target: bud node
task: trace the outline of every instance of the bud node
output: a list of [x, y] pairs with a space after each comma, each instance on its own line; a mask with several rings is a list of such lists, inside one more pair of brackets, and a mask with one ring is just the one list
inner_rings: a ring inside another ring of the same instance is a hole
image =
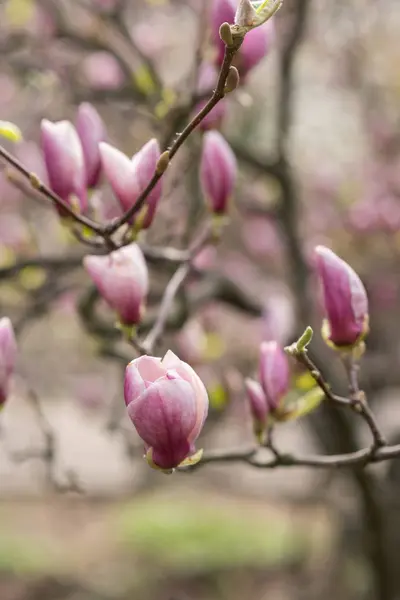
[[156, 168], [156, 172], [159, 176], [165, 172], [169, 165], [170, 159], [170, 153], [168, 150], [163, 152], [158, 160]]
[[233, 44], [233, 37], [231, 29], [231, 26], [226, 22], [225, 22], [220, 26], [219, 33], [220, 37], [227, 47], [231, 47]]

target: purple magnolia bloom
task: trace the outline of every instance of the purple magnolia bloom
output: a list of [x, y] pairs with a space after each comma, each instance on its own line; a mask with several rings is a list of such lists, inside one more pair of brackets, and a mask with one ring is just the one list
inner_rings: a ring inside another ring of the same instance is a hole
[[316, 260], [316, 267], [322, 287], [327, 329], [324, 337], [336, 346], [351, 346], [356, 344], [362, 336], [368, 333], [368, 300], [365, 288], [361, 280], [354, 270], [331, 250], [323, 246], [317, 246], [315, 250]]
[[125, 401], [129, 415], [138, 433], [145, 445], [147, 459], [151, 465], [164, 470], [173, 469], [196, 452], [194, 444], [202, 429], [208, 412], [208, 396], [204, 385], [199, 377], [189, 365], [181, 360], [169, 350], [162, 360], [155, 357], [143, 356], [132, 361], [126, 368], [124, 387]]
[[260, 347], [260, 357], [259, 372], [261, 385], [265, 395], [268, 406], [271, 411], [275, 411], [279, 406], [280, 402], [287, 393], [289, 389], [290, 381], [290, 376], [288, 360], [286, 354], [276, 341], [263, 342]]
[[86, 171], [86, 184], [88, 188], [93, 188], [98, 185], [101, 175], [101, 160], [99, 144], [106, 139], [106, 133], [103, 121], [96, 109], [89, 103], [83, 103], [79, 106], [76, 123], [76, 127], [81, 143], [83, 151]]
[[209, 131], [204, 136], [203, 147], [200, 168], [200, 180], [202, 189], [210, 204], [213, 214], [225, 214], [227, 210], [229, 200], [232, 194], [236, 180], [237, 172], [237, 165], [235, 156], [229, 145], [220, 133], [216, 131]]
[[8, 397], [11, 378], [15, 368], [17, 353], [17, 347], [13, 327], [9, 318], [5, 317], [0, 320], [0, 410], [4, 405]]
[[84, 258], [83, 262], [85, 268], [101, 295], [111, 308], [117, 312], [122, 323], [126, 325], [134, 325], [140, 322], [143, 313], [149, 285], [147, 266], [140, 247], [133, 243], [112, 252], [106, 256], [89, 255]]
[[[67, 203], [75, 207], [74, 200], [78, 204], [77, 209], [83, 213], [87, 207], [86, 175], [84, 157], [81, 143], [78, 135], [73, 125], [68, 121], [51, 122], [45, 119], [41, 122], [41, 143], [51, 189]], [[58, 211], [62, 214], [62, 209]]]
[[[129, 210], [136, 202], [139, 196], [147, 186], [155, 172], [160, 153], [159, 145], [156, 139], [152, 139], [143, 146], [141, 150], [130, 159], [123, 153], [114, 147], [106, 143], [100, 143], [100, 151], [104, 170], [107, 178], [114, 192], [124, 211]], [[141, 216], [135, 215], [132, 220], [134, 224], [140, 224], [140, 229], [146, 229], [151, 225], [162, 191], [162, 181], [160, 180], [147, 198], [145, 206]]]
[[254, 430], [257, 435], [259, 435], [265, 430], [267, 423], [267, 418], [270, 411], [265, 394], [259, 382], [249, 378], [245, 379], [245, 388], [254, 424]]

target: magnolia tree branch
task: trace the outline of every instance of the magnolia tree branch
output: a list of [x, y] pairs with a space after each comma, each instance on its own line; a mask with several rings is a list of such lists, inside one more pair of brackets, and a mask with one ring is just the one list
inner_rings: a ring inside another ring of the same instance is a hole
[[207, 228], [193, 245], [189, 252], [187, 259], [179, 266], [170, 280], [166, 288], [159, 308], [157, 317], [155, 322], [145, 339], [140, 345], [142, 353], [152, 354], [157, 342], [164, 332], [175, 298], [179, 290], [191, 272], [192, 266], [192, 262], [209, 240], [211, 235], [210, 228]]
[[20, 463], [36, 459], [42, 460], [45, 466], [46, 481], [49, 488], [55, 491], [64, 493], [69, 492], [82, 493], [82, 490], [78, 483], [76, 475], [73, 471], [67, 470], [64, 474], [65, 482], [61, 483], [56, 476], [55, 472], [57, 457], [57, 436], [46, 416], [44, 412], [39, 399], [35, 391], [30, 388], [27, 392], [27, 398], [32, 409], [35, 413], [37, 424], [43, 436], [44, 446], [39, 449], [29, 449], [25, 451], [17, 452], [7, 452], [8, 457], [15, 462]]
[[[272, 429], [269, 430], [267, 441], [264, 445], [255, 446], [250, 448], [214, 451], [205, 454], [200, 463], [189, 468], [194, 469], [202, 465], [215, 462], [240, 462], [248, 464], [254, 467], [270, 469], [281, 467], [304, 467], [325, 468], [358, 467], [362, 468], [368, 465], [400, 457], [400, 445], [388, 445], [363, 394], [358, 387], [357, 371], [358, 367], [353, 357], [347, 354], [343, 360], [347, 367], [350, 383], [350, 398], [344, 398], [333, 393], [317, 367], [309, 357], [307, 351], [307, 347], [311, 340], [312, 334], [311, 328], [307, 328], [305, 334], [295, 343], [286, 349], [287, 353], [308, 370], [312, 377], [323, 392], [327, 400], [342, 407], [353, 409], [366, 423], [369, 427], [372, 435], [372, 442], [370, 446], [356, 451], [326, 456], [315, 455], [303, 456], [295, 454], [282, 453], [272, 441]], [[265, 448], [273, 454], [272, 458], [265, 458]]]
[[[27, 169], [1, 145], [0, 147], [0, 158], [14, 168], [30, 183], [31, 187], [64, 211], [71, 219], [104, 239], [105, 245], [112, 249], [116, 247], [115, 243], [111, 240], [111, 236], [140, 211], [144, 205], [149, 195], [163, 176], [171, 160], [179, 150], [186, 140], [202, 121], [224, 97], [226, 93], [225, 86], [233, 59], [243, 40], [243, 34], [237, 34], [233, 39], [232, 46], [226, 46], [224, 59], [220, 71], [216, 87], [211, 97], [204, 107], [197, 113], [186, 127], [177, 137], [168, 150], [163, 153], [158, 166], [153, 176], [147, 186], [139, 196], [135, 204], [120, 217], [109, 223], [102, 225], [84, 215], [77, 213], [62, 199], [49, 188], [33, 173]], [[80, 241], [86, 241], [82, 237]]]

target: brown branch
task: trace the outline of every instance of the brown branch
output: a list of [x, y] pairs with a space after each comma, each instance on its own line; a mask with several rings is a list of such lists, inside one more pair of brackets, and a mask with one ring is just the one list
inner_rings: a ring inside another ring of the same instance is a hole
[[13, 167], [29, 182], [33, 190], [40, 192], [43, 196], [57, 206], [70, 217], [75, 221], [85, 227], [87, 227], [97, 234], [104, 236], [104, 228], [94, 221], [82, 215], [77, 213], [71, 208], [69, 204], [62, 199], [49, 188], [33, 173], [27, 169], [12, 155], [7, 151], [4, 147], [0, 146], [0, 158]]
[[[177, 137], [169, 149], [169, 157], [171, 161], [180, 148], [191, 134], [218, 103], [224, 98], [225, 94], [224, 90], [226, 81], [233, 59], [243, 40], [243, 37], [238, 37], [231, 48], [226, 45], [224, 60], [220, 72], [216, 88], [210, 99], [206, 104]], [[134, 205], [119, 218], [110, 224], [105, 226], [105, 232], [109, 235], [111, 235], [140, 211], [148, 196], [164, 174], [156, 171], [148, 185], [139, 197]]]
[[43, 410], [36, 392], [29, 388], [27, 395], [29, 402], [36, 416], [37, 423], [44, 439], [44, 447], [39, 450], [30, 449], [26, 451], [15, 453], [7, 452], [8, 457], [15, 462], [20, 463], [30, 460], [37, 459], [43, 460], [46, 468], [46, 480], [49, 487], [55, 491], [64, 493], [68, 492], [83, 493], [77, 481], [75, 473], [71, 471], [65, 471], [66, 480], [65, 484], [60, 483], [55, 476], [55, 465], [57, 450], [57, 440], [56, 435], [47, 418]]
[[189, 256], [178, 268], [170, 280], [165, 290], [155, 323], [142, 343], [139, 343], [138, 348], [141, 352], [151, 354], [154, 350], [155, 345], [162, 334], [164, 330], [176, 296], [180, 288], [183, 284], [191, 271], [193, 260], [201, 250], [207, 243], [210, 237], [210, 228], [207, 228], [195, 243], [189, 251]]
[[357, 451], [344, 454], [323, 456], [315, 455], [301, 455], [281, 454], [275, 449], [273, 458], [265, 460], [260, 456], [266, 452], [258, 447], [240, 449], [222, 450], [216, 450], [205, 453], [199, 464], [188, 468], [190, 470], [198, 468], [204, 465], [212, 463], [233, 462], [241, 462], [257, 468], [270, 469], [282, 467], [308, 467], [326, 469], [357, 467], [363, 468], [368, 465], [377, 463], [400, 457], [400, 444], [377, 449], [377, 452], [372, 452], [370, 448], [365, 448]]

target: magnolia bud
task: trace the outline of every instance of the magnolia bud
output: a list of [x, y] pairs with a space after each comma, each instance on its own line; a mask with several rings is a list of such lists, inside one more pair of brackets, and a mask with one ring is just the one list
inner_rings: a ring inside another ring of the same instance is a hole
[[[51, 189], [66, 202], [74, 206], [74, 196], [78, 203], [78, 209], [81, 213], [86, 209], [87, 205], [86, 175], [84, 157], [81, 143], [78, 135], [73, 125], [68, 121], [62, 121], [54, 123], [44, 119], [41, 124], [41, 143]], [[59, 209], [60, 215], [63, 211]]]
[[208, 412], [208, 395], [203, 383], [193, 369], [169, 350], [162, 360], [154, 357], [143, 356], [132, 361], [126, 368], [124, 387], [125, 401], [129, 415], [139, 435], [145, 444], [146, 458], [152, 467], [169, 472], [191, 457], [195, 452], [194, 444], [202, 429]]
[[224, 89], [224, 94], [229, 93], [233, 91], [238, 87], [240, 79], [238, 70], [233, 66], [231, 66], [229, 70]]
[[15, 368], [17, 353], [17, 347], [13, 327], [9, 318], [5, 317], [0, 320], [0, 411], [8, 397], [11, 378]]
[[265, 431], [267, 424], [267, 418], [270, 411], [265, 394], [261, 386], [257, 381], [247, 378], [245, 381], [245, 387], [254, 423], [254, 431], [257, 436], [259, 436]]
[[356, 272], [343, 260], [332, 251], [324, 246], [317, 246], [315, 250], [317, 271], [322, 286], [326, 318], [323, 328], [323, 336], [326, 342], [338, 347], [351, 347], [357, 345], [365, 336], [368, 332], [368, 298], [363, 284]]
[[260, 347], [260, 360], [259, 369], [261, 385], [265, 394], [268, 405], [271, 411], [276, 411], [281, 401], [288, 392], [290, 383], [290, 377], [288, 360], [284, 351], [275, 340], [268, 342], [263, 342]]
[[[130, 160], [126, 155], [110, 145], [105, 143], [100, 143], [100, 151], [105, 174], [114, 192], [124, 211], [129, 210], [136, 202], [139, 196], [146, 188], [156, 171], [160, 157], [160, 148], [156, 139], [152, 139]], [[151, 226], [162, 191], [162, 180], [160, 180], [147, 197], [142, 213], [133, 217], [132, 222], [141, 229], [145, 229]]]
[[212, 212], [217, 215], [222, 215], [227, 212], [228, 202], [232, 194], [236, 180], [237, 172], [237, 165], [235, 156], [229, 145], [220, 133], [215, 130], [205, 133], [200, 168], [200, 180], [203, 191], [209, 202]]
[[83, 151], [86, 171], [86, 183], [88, 188], [93, 188], [97, 186], [99, 182], [101, 174], [101, 160], [99, 144], [106, 139], [106, 133], [104, 123], [96, 109], [89, 103], [83, 103], [79, 106], [76, 123], [76, 127], [81, 143]]
[[229, 24], [230, 23], [225, 22], [223, 23], [222, 23], [219, 29], [219, 36], [226, 46], [232, 46], [233, 42], [233, 38], [231, 28]]
[[140, 322], [142, 317], [149, 286], [147, 266], [140, 247], [134, 243], [114, 251], [106, 256], [89, 255], [84, 258], [83, 263], [85, 268], [101, 295], [111, 308], [115, 310], [123, 325], [134, 325]]

